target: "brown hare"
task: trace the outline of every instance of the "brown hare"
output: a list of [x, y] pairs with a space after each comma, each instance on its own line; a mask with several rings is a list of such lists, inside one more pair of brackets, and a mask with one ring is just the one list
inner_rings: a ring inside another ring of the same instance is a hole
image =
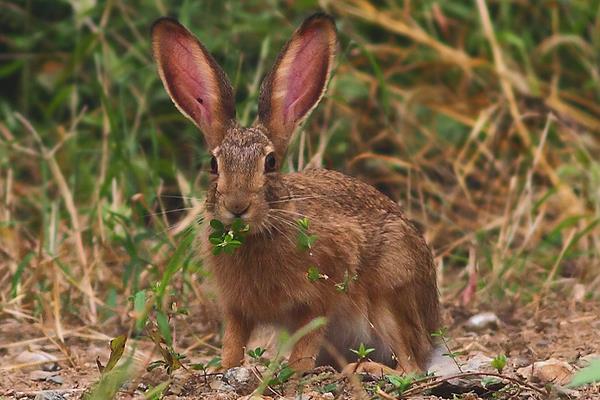
[[[256, 324], [273, 324], [294, 331], [321, 315], [327, 318], [327, 325], [300, 338], [290, 354], [289, 365], [297, 371], [304, 371], [318, 364], [336, 364], [337, 359], [353, 357], [349, 351], [363, 343], [377, 350], [368, 356], [372, 361], [405, 371], [425, 370], [434, 350], [431, 333], [438, 329], [440, 317], [436, 275], [431, 252], [423, 237], [403, 213], [400, 206], [371, 186], [337, 172], [321, 169], [285, 174], [280, 172], [289, 142], [295, 130], [321, 100], [330, 77], [337, 45], [336, 29], [332, 18], [324, 14], [315, 14], [304, 21], [284, 47], [261, 86], [257, 121], [252, 127], [241, 127], [236, 121], [233, 90], [226, 75], [199, 40], [176, 20], [161, 18], [152, 27], [153, 52], [163, 84], [177, 108], [203, 132], [211, 154], [212, 181], [207, 193], [205, 222], [215, 218], [228, 225], [238, 217], [250, 226], [242, 246], [231, 253], [212, 254], [209, 241], [210, 225], [204, 222], [200, 239], [204, 260], [213, 273], [223, 311], [225, 329], [222, 354], [223, 368], [238, 366], [244, 359], [244, 349]], [[309, 252], [298, 246], [299, 222], [302, 217], [309, 221], [309, 233], [317, 238]], [[324, 279], [307, 279], [307, 269], [316, 267]]]

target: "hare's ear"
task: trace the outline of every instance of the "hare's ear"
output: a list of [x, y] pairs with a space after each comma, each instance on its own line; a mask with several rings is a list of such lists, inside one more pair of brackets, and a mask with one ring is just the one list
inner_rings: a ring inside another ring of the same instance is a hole
[[268, 133], [278, 155], [282, 157], [285, 153], [289, 141], [294, 131], [316, 106], [323, 95], [330, 76], [337, 44], [336, 31], [333, 19], [327, 15], [319, 13], [307, 18], [296, 31], [280, 53], [272, 70], [267, 76], [262, 84], [259, 102], [259, 122], [268, 129]]
[[180, 112], [195, 123], [202, 131], [211, 150], [219, 145], [230, 125], [234, 123], [235, 117], [235, 107], [233, 90], [225, 74], [211, 55], [192, 33], [174, 19], [162, 18], [155, 22], [152, 28], [152, 39], [153, 55], [158, 67], [158, 71], [165, 88]]

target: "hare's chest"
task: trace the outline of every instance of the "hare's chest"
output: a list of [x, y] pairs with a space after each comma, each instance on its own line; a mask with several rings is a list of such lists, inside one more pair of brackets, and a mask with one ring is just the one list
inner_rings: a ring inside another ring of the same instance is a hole
[[223, 257], [217, 256], [211, 258], [210, 262], [222, 302], [227, 306], [237, 308], [247, 315], [266, 322], [272, 322], [280, 320], [298, 305], [310, 298], [319, 296], [306, 277], [306, 268], [302, 269], [299, 265], [309, 262], [301, 257], [290, 259], [279, 253], [276, 248], [272, 248], [267, 251], [259, 251], [249, 246], [243, 251], [239, 248], [234, 254]]

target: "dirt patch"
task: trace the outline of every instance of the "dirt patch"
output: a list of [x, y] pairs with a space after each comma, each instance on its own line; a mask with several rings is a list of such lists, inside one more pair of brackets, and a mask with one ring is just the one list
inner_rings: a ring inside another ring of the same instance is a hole
[[[564, 389], [561, 385], [544, 381], [540, 374], [528, 372], [534, 362], [553, 360], [554, 379], [561, 380], [560, 373], [572, 374], [600, 353], [600, 304], [595, 302], [573, 303], [556, 299], [537, 306], [519, 307], [510, 304], [480, 305], [469, 309], [446, 305], [447, 336], [452, 351], [460, 353], [457, 360], [465, 372], [461, 378], [434, 383], [429, 379], [421, 380], [406, 392], [407, 398], [452, 398], [453, 393], [466, 399], [491, 398], [493, 392], [496, 398], [600, 398], [600, 385], [588, 386], [578, 390]], [[69, 328], [64, 331], [64, 345], [38, 325], [20, 322], [14, 319], [3, 319], [0, 325], [0, 395], [12, 399], [36, 398], [47, 392], [59, 393], [66, 399], [79, 398], [99, 377], [96, 358], [105, 364], [109, 354], [107, 343], [109, 339], [119, 333], [117, 326]], [[205, 362], [218, 353], [218, 335], [206, 331], [207, 325], [194, 323], [194, 316], [188, 316], [177, 321], [177, 350], [186, 356], [183, 367], [172, 374], [166, 399], [236, 399], [252, 390], [247, 387], [241, 390], [218, 373], [204, 373], [189, 368], [190, 363]], [[394, 386], [387, 378], [365, 375], [350, 379], [329, 368], [321, 367], [306, 375], [303, 379], [275, 385], [264, 393], [274, 398], [282, 395], [291, 399], [299, 389], [305, 399], [350, 399], [365, 395], [395, 398]], [[147, 340], [138, 340], [133, 360], [141, 372], [123, 387], [117, 398], [142, 398], [145, 391], [169, 380], [168, 375], [162, 367], [143, 373], [145, 365], [161, 357]], [[474, 330], [466, 326], [470, 316], [492, 309], [499, 318], [499, 326]], [[489, 359], [504, 353], [509, 360], [500, 377], [490, 365]], [[248, 378], [254, 386], [260, 381], [264, 368], [250, 366], [247, 370], [252, 376]]]

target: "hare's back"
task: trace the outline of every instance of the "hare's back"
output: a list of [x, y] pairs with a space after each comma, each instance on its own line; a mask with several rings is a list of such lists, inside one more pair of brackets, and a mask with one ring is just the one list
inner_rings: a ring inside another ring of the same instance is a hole
[[403, 217], [401, 207], [391, 199], [372, 186], [357, 179], [343, 174], [339, 172], [325, 169], [311, 169], [303, 172], [286, 175], [286, 183], [291, 196], [299, 199], [297, 207], [303, 209], [315, 207], [322, 213], [332, 213], [340, 215], [350, 215], [358, 217], [364, 216], [370, 218], [378, 216], [385, 217]]

